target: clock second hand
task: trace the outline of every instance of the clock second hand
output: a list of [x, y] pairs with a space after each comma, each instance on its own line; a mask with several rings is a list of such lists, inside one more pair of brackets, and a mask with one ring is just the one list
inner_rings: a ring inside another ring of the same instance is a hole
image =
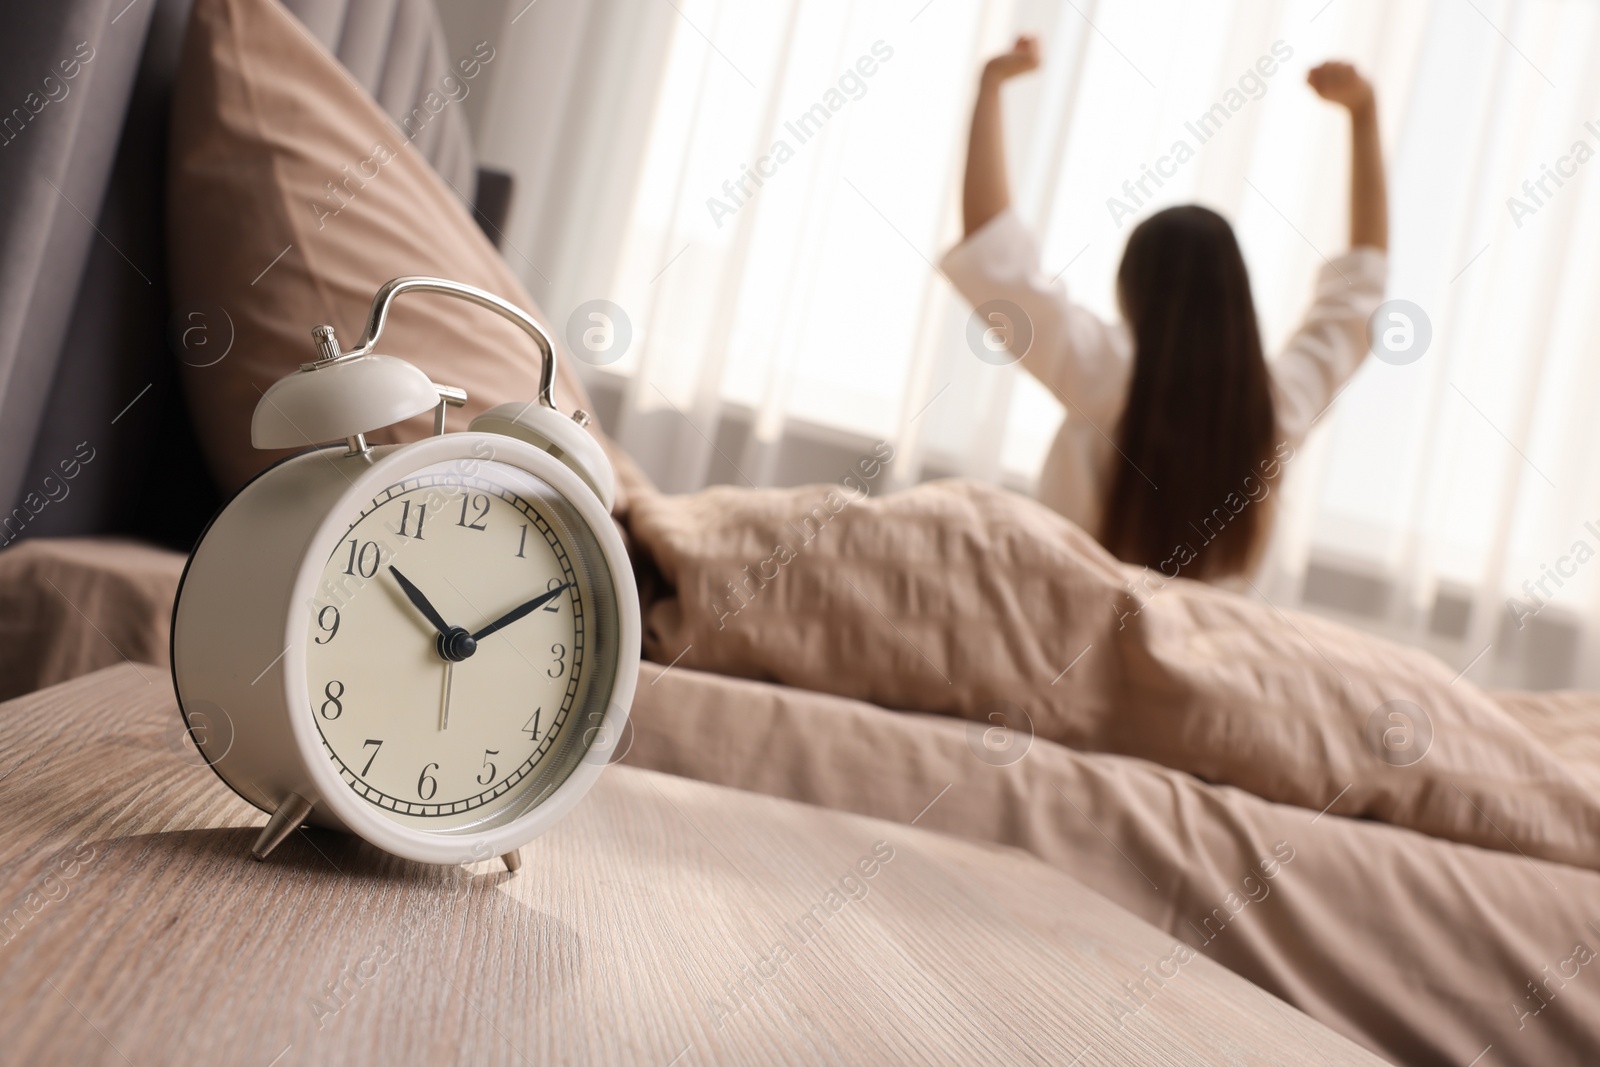
[[442, 731], [447, 729], [448, 725], [450, 702], [452, 686], [452, 678], [453, 662], [446, 660], [444, 672], [440, 724], [439, 729]]

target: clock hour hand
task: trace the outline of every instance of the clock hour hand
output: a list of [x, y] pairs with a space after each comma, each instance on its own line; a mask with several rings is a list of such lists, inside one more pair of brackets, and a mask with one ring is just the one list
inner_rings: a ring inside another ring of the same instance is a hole
[[570, 583], [566, 583], [520, 605], [471, 635], [474, 643], [535, 611], [570, 587]]
[[433, 625], [440, 635], [449, 636], [451, 628], [428, 600], [425, 595], [394, 566], [390, 565], [388, 569], [393, 575], [409, 600], [427, 620]]

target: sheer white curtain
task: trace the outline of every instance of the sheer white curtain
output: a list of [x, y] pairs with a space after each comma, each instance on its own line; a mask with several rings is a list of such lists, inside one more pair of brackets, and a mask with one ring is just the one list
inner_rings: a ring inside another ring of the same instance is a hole
[[[1013, 199], [1077, 300], [1109, 317], [1115, 268], [1131, 221], [1111, 197], [1142, 215], [1173, 202], [1202, 201], [1236, 221], [1269, 346], [1295, 327], [1319, 265], [1345, 248], [1348, 148], [1344, 117], [1304, 88], [1305, 68], [1329, 56], [1350, 57], [1376, 78], [1391, 179], [1392, 295], [1420, 306], [1432, 331], [1428, 351], [1407, 366], [1369, 361], [1293, 464], [1264, 591], [1279, 605], [1299, 602], [1431, 647], [1481, 681], [1600, 681], [1592, 646], [1600, 607], [1600, 509], [1594, 325], [1600, 214], [1588, 172], [1600, 142], [1600, 18], [1590, 0], [1383, 2], [1379, 0], [1173, 0], [1132, 4], [1003, 0], [667, 1], [628, 5], [599, 0], [572, 35], [585, 57], [561, 83], [561, 130], [539, 139], [539, 186], [512, 235], [540, 253], [509, 253], [558, 323], [604, 299], [632, 334], [619, 359], [589, 372], [597, 391], [617, 397], [609, 427], [669, 490], [691, 490], [710, 480], [769, 485], [794, 475], [785, 457], [821, 440], [838, 452], [883, 438], [896, 446], [895, 483], [954, 473], [1029, 489], [1063, 412], [1019, 370], [978, 360], [966, 341], [969, 311], [933, 267], [959, 233], [957, 207], [969, 106], [979, 61], [1025, 29], [1045, 37], [1046, 68], [1006, 90]], [[528, 100], [501, 82], [482, 133], [485, 155], [529, 174]], [[1372, 591], [1359, 609], [1316, 602], [1318, 573]], [[514, 34], [568, 13], [540, 4]]]

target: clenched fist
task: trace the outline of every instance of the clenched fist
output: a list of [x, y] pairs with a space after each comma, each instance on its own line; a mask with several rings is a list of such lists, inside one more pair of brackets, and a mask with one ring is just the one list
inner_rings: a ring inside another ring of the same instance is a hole
[[996, 86], [1019, 75], [1035, 70], [1041, 63], [1040, 43], [1036, 36], [1024, 35], [1018, 37], [1011, 51], [997, 55], [988, 61], [983, 70], [983, 80]]
[[1360, 74], [1352, 64], [1340, 61], [1328, 61], [1310, 70], [1307, 75], [1307, 82], [1316, 93], [1324, 99], [1343, 106], [1353, 113], [1372, 108], [1374, 100], [1374, 90], [1369, 81]]

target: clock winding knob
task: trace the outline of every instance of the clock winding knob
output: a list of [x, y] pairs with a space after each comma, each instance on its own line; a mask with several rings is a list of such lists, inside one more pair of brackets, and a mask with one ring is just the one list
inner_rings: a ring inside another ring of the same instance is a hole
[[312, 330], [315, 347], [318, 352], [319, 361], [331, 361], [340, 358], [341, 350], [333, 327], [329, 325], [319, 325]]

